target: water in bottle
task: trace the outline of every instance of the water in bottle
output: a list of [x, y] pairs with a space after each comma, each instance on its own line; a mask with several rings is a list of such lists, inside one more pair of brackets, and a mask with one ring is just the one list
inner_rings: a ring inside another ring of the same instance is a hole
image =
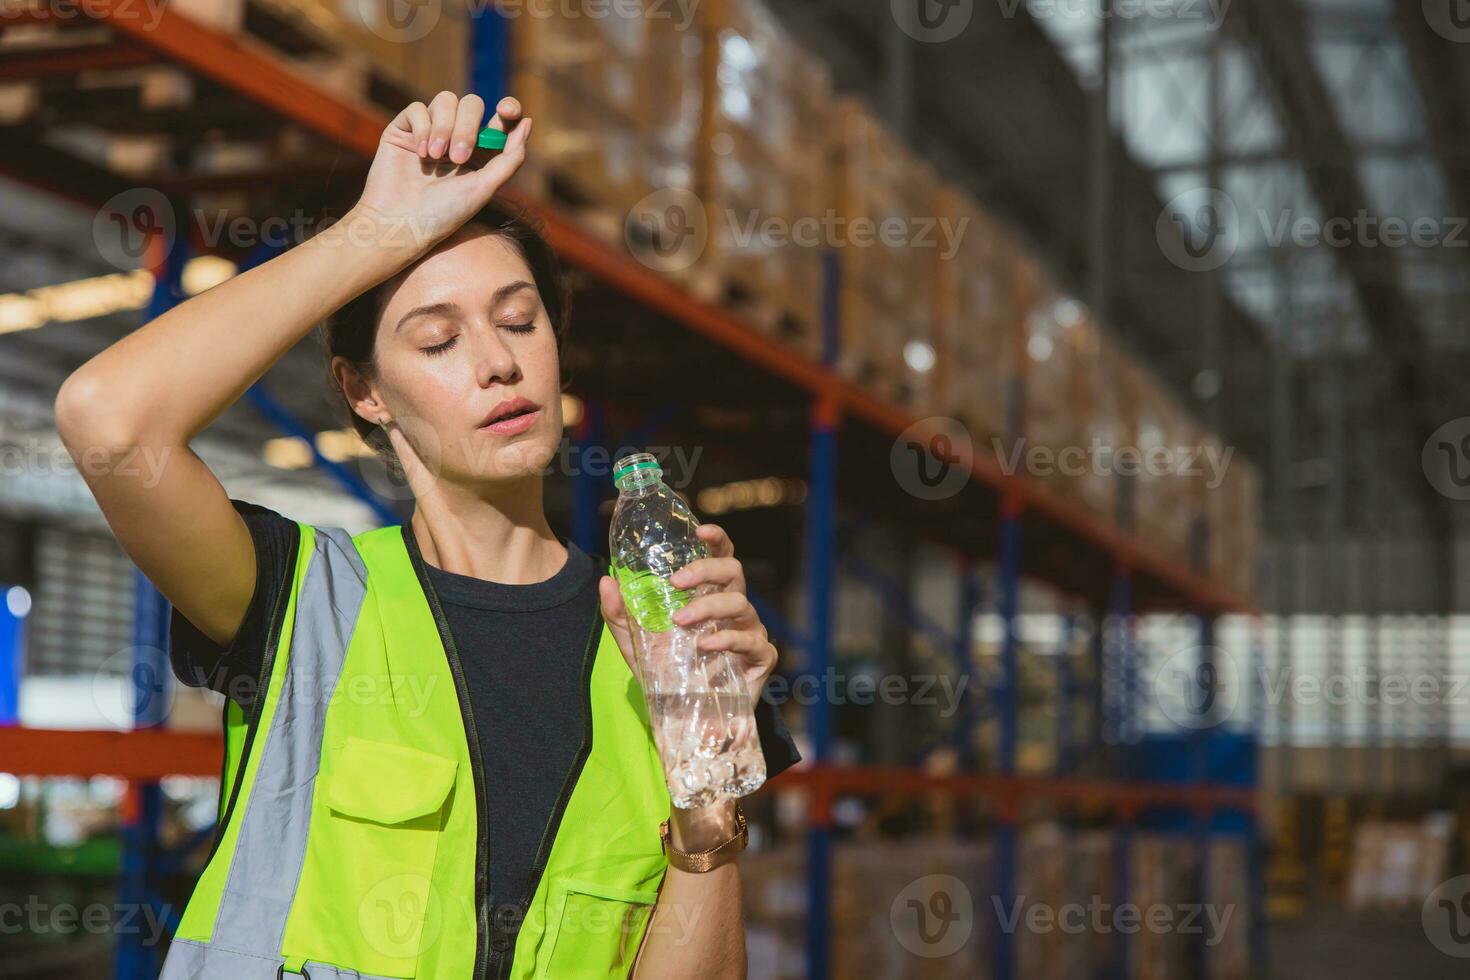
[[611, 521], [610, 552], [616, 578], [629, 613], [637, 670], [674, 805], [688, 809], [751, 793], [765, 781], [766, 772], [755, 723], [751, 688], [728, 651], [699, 651], [696, 638], [716, 631], [716, 625], [708, 622], [687, 629], [672, 622], [671, 615], [695, 597], [718, 589], [705, 585], [691, 591], [674, 588], [668, 578], [689, 562], [709, 556], [706, 545], [694, 534], [699, 523], [687, 504], [662, 481], [662, 471], [653, 455], [641, 452], [618, 460], [613, 477], [620, 494]]

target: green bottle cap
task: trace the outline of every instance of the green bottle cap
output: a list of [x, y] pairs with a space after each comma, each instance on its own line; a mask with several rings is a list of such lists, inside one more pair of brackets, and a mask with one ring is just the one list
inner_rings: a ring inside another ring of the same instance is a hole
[[657, 461], [652, 459], [639, 460], [615, 469], [614, 476], [614, 481], [620, 480], [624, 476], [635, 471], [652, 469], [662, 474], [661, 467]]
[[506, 147], [507, 136], [505, 132], [488, 126], [479, 133], [477, 141], [478, 148], [494, 150], [502, 150]]

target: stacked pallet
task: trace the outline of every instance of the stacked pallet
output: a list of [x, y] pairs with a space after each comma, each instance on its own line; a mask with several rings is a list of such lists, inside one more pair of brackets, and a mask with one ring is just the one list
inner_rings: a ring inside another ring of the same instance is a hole
[[1261, 539], [1261, 478], [1258, 468], [1237, 452], [1225, 463], [1220, 484], [1206, 487], [1206, 508], [1209, 524], [1209, 557], [1211, 578], [1236, 594], [1252, 595], [1255, 587], [1255, 567]]
[[[683, 164], [687, 174], [690, 145], [676, 143], [679, 101], [692, 83], [698, 58], [663, 34], [670, 29], [668, 18], [651, 16], [647, 3], [606, 4], [591, 0], [570, 0], [512, 21], [512, 90], [535, 118], [537, 151], [515, 179], [520, 190], [568, 209], [606, 239], [621, 239], [624, 218], [636, 202], [655, 189], [654, 180]], [[673, 125], [658, 132], [664, 143], [654, 139], [651, 95], [662, 94], [658, 107], [673, 114]], [[656, 79], [675, 91], [666, 93]], [[653, 47], [657, 29], [660, 46]]]
[[[831, 975], [856, 980], [877, 976], [923, 980], [974, 980], [988, 975], [990, 962], [989, 939], [997, 917], [983, 886], [994, 874], [990, 845], [943, 838], [841, 842], [832, 850]], [[805, 898], [804, 849], [794, 844], [746, 855], [741, 859], [750, 975], [773, 978], [805, 977]], [[915, 905], [928, 909], [927, 940], [916, 932]], [[925, 888], [931, 881], [964, 893], [938, 899], [938, 893]], [[959, 930], [940, 956], [936, 944], [947, 929]]]
[[169, 9], [248, 45], [264, 47], [316, 85], [343, 99], [373, 103], [396, 113], [409, 100], [429, 100], [440, 91], [463, 92], [468, 75], [470, 22], [469, 7], [459, 0], [420, 6], [405, 20], [390, 19], [385, 5], [332, 2], [328, 0], [175, 0]]
[[1025, 284], [1035, 280], [1035, 273], [1015, 240], [968, 194], [951, 184], [937, 185], [933, 213], [940, 222], [948, 221], [958, 236], [957, 250], [934, 249], [929, 252], [932, 278], [928, 288], [933, 300], [938, 355], [930, 385], [920, 388], [925, 394], [924, 410], [934, 401], [939, 411], [952, 413], [969, 429], [978, 447], [990, 448], [996, 439], [1008, 441], [1012, 405], [1018, 397], [1014, 368], [1024, 344], [1022, 308]]
[[1208, 847], [1206, 874], [1209, 892], [1209, 915], [1202, 924], [1208, 931], [1208, 980], [1245, 980], [1252, 975], [1250, 935], [1254, 911], [1251, 904], [1250, 843], [1241, 837], [1219, 837], [1211, 840]]
[[1044, 279], [1026, 311], [1024, 356], [1018, 367], [1025, 391], [1023, 426], [1030, 475], [1071, 495], [1089, 466], [1084, 426], [1092, 408], [1088, 368], [1098, 347], [1097, 331], [1084, 306]]
[[[1114, 925], [1138, 930], [1130, 936], [1130, 980], [1166, 980], [1191, 975], [1193, 955], [1191, 943], [1196, 937], [1175, 927], [1190, 906], [1198, 906], [1194, 889], [1195, 860], [1192, 841], [1176, 837], [1139, 834], [1134, 838], [1130, 855], [1128, 909], [1131, 922], [1115, 918]], [[1148, 927], [1150, 921], [1171, 923], [1168, 928]]]
[[821, 356], [822, 268], [826, 239], [822, 223], [829, 205], [823, 181], [822, 135], [831, 96], [831, 78], [822, 63], [797, 46], [765, 5], [747, 0], [707, 0], [699, 9], [702, 107], [695, 163], [696, 189], [706, 208], [709, 242], [691, 283], [698, 296], [733, 307], [762, 329], [779, 336], [810, 357]]
[[933, 171], [887, 130], [867, 107], [853, 97], [838, 100], [831, 130], [831, 171], [836, 177], [836, 213], [841, 222], [840, 371], [849, 379], [900, 405], [914, 405], [925, 387], [912, 376], [931, 358], [937, 343], [937, 321], [928, 287], [931, 277], [928, 268], [940, 241], [931, 222], [936, 183]]

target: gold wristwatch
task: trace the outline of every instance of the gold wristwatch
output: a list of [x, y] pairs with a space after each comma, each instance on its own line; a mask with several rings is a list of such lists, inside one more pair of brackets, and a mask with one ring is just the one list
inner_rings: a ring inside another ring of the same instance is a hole
[[735, 805], [737, 826], [735, 835], [711, 849], [699, 852], [684, 852], [673, 847], [669, 820], [663, 821], [660, 826], [660, 833], [665, 854], [672, 866], [682, 871], [693, 873], [705, 873], [731, 861], [746, 848], [748, 841], [747, 823], [738, 801]]

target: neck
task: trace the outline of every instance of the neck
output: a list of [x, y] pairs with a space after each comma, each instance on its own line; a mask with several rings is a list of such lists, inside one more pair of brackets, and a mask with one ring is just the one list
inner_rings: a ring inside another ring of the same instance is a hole
[[470, 487], [439, 480], [427, 494], [417, 495], [410, 527], [425, 561], [441, 570], [504, 584], [531, 584], [551, 578], [565, 564], [567, 552], [546, 521], [543, 504], [543, 481], [539, 473], [509, 482]]

